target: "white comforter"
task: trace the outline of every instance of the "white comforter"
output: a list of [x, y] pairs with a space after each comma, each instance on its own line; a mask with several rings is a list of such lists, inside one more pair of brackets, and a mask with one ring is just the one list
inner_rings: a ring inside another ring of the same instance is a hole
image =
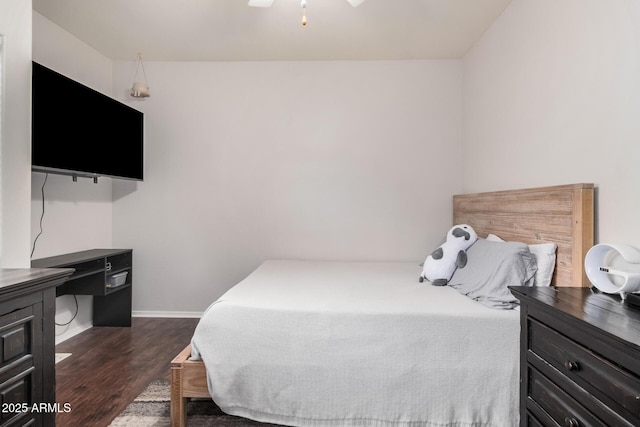
[[198, 325], [192, 340], [193, 356], [203, 360], [207, 369], [209, 389], [214, 400], [226, 413], [278, 424], [309, 426], [514, 426], [518, 425], [519, 339], [519, 311], [491, 309], [471, 300], [449, 287], [436, 287], [418, 281], [420, 267], [415, 263], [332, 263], [293, 261], [268, 261], [209, 307]]

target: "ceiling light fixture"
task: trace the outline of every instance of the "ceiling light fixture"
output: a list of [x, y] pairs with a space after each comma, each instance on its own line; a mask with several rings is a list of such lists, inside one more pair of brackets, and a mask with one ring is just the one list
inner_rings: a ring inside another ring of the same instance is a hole
[[307, 24], [306, 13], [307, 1], [305, 0], [301, 0], [300, 3], [301, 6], [303, 10], [303, 14], [301, 24], [302, 26], [306, 26]]
[[[142, 58], [142, 53], [138, 52], [138, 58], [131, 91], [130, 96], [137, 98], [145, 98], [150, 96], [146, 75]], [[144, 79], [144, 83], [136, 81], [137, 73], [141, 66]]]
[[[264, 8], [272, 6], [274, 0], [248, 0], [248, 5], [252, 7], [259, 7]], [[306, 14], [307, 0], [300, 0], [300, 4], [303, 10], [302, 26], [306, 26], [307, 24]], [[358, 6], [365, 1], [363, 0], [346, 0], [354, 7]]]

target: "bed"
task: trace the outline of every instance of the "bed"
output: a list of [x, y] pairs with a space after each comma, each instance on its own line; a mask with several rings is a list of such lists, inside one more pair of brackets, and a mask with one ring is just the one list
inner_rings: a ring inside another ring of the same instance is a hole
[[[352, 425], [397, 426], [433, 426], [516, 425], [518, 416], [519, 317], [517, 310], [495, 310], [473, 301], [449, 286], [439, 287], [417, 282], [420, 269], [416, 263], [326, 263], [284, 260], [266, 262], [207, 309], [192, 341], [171, 363], [171, 425], [185, 426], [187, 399], [211, 396], [226, 413], [278, 424], [324, 426]], [[551, 284], [558, 286], [582, 286], [586, 284], [583, 261], [585, 253], [593, 244], [593, 184], [569, 185], [453, 196], [453, 224], [469, 223], [481, 238], [493, 233], [507, 240], [532, 245], [548, 241], [558, 244]]]

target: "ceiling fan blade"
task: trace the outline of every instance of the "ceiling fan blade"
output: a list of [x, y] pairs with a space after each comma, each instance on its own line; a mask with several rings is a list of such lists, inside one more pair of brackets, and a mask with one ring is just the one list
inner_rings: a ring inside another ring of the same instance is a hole
[[252, 7], [269, 7], [273, 4], [273, 0], [248, 0], [248, 5]]
[[[273, 2], [273, 0], [248, 0], [248, 5], [252, 7], [268, 7], [272, 6]], [[357, 7], [358, 6], [365, 1], [363, 0], [347, 0], [353, 7]]]

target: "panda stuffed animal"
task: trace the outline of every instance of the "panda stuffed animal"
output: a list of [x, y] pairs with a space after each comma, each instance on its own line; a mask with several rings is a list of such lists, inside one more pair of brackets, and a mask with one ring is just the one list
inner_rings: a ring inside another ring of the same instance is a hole
[[460, 224], [452, 227], [447, 234], [446, 242], [431, 253], [426, 259], [423, 265], [423, 270], [419, 279], [420, 283], [427, 279], [432, 285], [443, 286], [447, 284], [455, 272], [456, 268], [463, 268], [467, 262], [467, 256], [466, 251], [471, 245], [477, 241], [478, 237], [472, 227], [466, 224]]

